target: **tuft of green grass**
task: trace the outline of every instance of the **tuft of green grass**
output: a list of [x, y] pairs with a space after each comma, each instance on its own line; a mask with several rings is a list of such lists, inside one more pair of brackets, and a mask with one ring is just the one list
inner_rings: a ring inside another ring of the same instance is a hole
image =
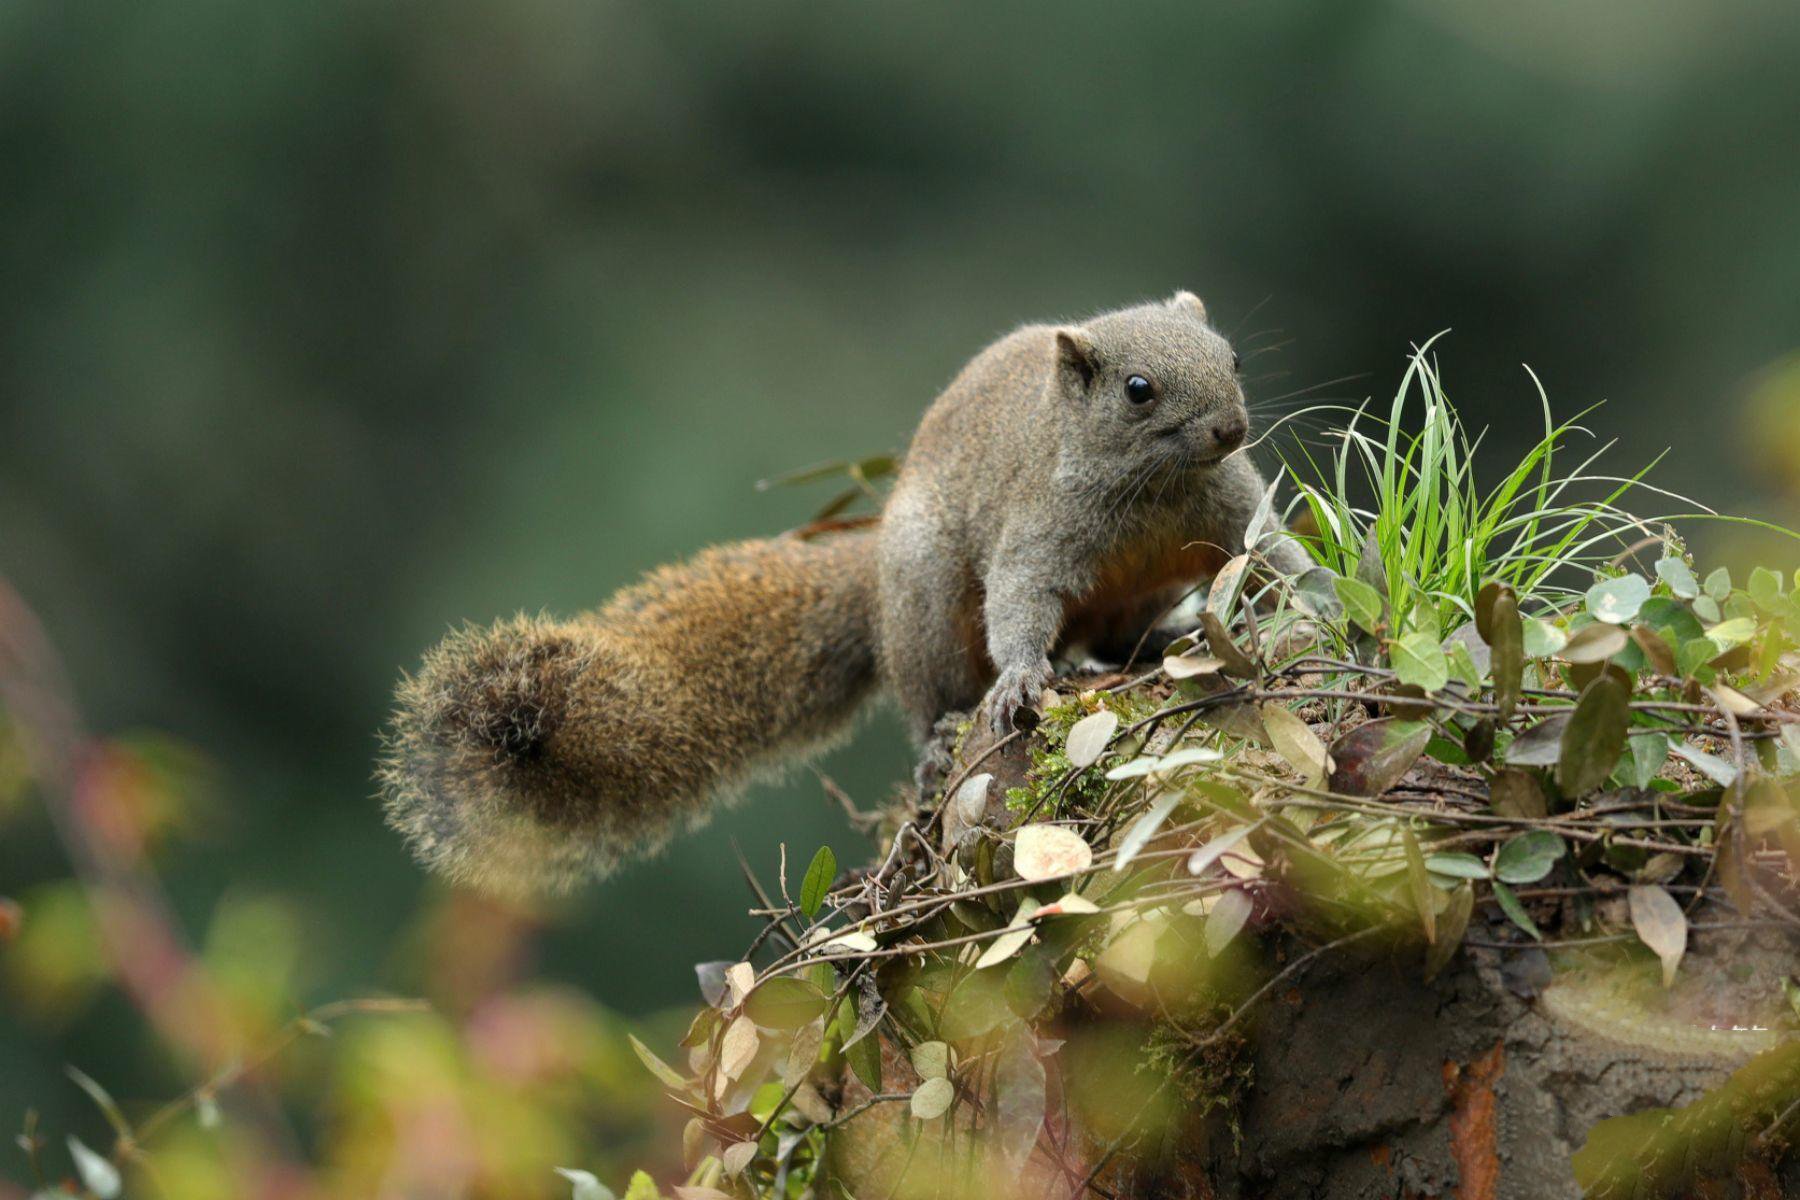
[[[1663, 522], [1699, 517], [1763, 523], [1724, 517], [1644, 481], [1662, 455], [1628, 477], [1597, 473], [1592, 469], [1614, 443], [1609, 440], [1568, 467], [1575, 437], [1592, 435], [1577, 423], [1592, 407], [1558, 424], [1539, 379], [1528, 369], [1542, 410], [1542, 437], [1487, 491], [1478, 482], [1473, 464], [1486, 430], [1472, 437], [1444, 390], [1442, 377], [1430, 351], [1436, 337], [1416, 349], [1385, 417], [1361, 405], [1329, 437], [1335, 443], [1321, 461], [1308, 447], [1283, 457], [1285, 468], [1318, 532], [1306, 539], [1317, 561], [1341, 575], [1357, 575], [1385, 592], [1397, 623], [1447, 630], [1473, 618], [1476, 594], [1490, 580], [1509, 583], [1527, 612], [1544, 613], [1577, 602], [1596, 576], [1612, 573], [1634, 545], [1664, 540]], [[1673, 500], [1696, 511], [1637, 516], [1619, 503], [1630, 494]], [[1365, 508], [1351, 498], [1365, 491], [1371, 499]]]

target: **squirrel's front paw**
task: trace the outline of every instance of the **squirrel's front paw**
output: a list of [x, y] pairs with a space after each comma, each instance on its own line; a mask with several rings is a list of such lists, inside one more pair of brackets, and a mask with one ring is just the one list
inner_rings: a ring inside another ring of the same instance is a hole
[[1039, 718], [1037, 707], [1043, 691], [1053, 676], [1048, 661], [1031, 668], [1009, 668], [1001, 673], [982, 703], [978, 717], [996, 737], [1002, 737], [1016, 730], [1028, 732], [1037, 726]]

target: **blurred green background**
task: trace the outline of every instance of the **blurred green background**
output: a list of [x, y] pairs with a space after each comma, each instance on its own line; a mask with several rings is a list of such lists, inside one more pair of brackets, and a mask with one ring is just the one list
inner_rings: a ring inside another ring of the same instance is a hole
[[[307, 1001], [417, 982], [408, 949], [434, 892], [380, 822], [369, 773], [394, 676], [456, 621], [594, 605], [645, 568], [712, 542], [797, 525], [827, 493], [753, 491], [754, 481], [816, 460], [898, 449], [931, 396], [972, 353], [1011, 325], [1193, 288], [1245, 348], [1253, 400], [1316, 386], [1320, 399], [1390, 394], [1409, 344], [1440, 330], [1449, 390], [1503, 452], [1538, 422], [1528, 360], [1562, 415], [1609, 399], [1588, 422], [1631, 468], [1673, 445], [1657, 481], [1726, 509], [1793, 522], [1800, 390], [1789, 359], [1800, 347], [1800, 7], [1783, 0], [1642, 0], [1632, 3], [1357, 0], [1211, 5], [491, 2], [67, 4], [26, 0], [0, 12], [0, 571], [44, 619], [96, 729], [156, 729], [196, 748], [218, 768], [213, 793], [156, 859], [181, 919], [202, 932], [230, 896], [279, 896], [301, 922], [294, 992]], [[782, 840], [802, 864], [821, 840], [855, 863], [867, 850], [805, 773], [561, 908], [535, 940], [531, 970], [632, 1015], [694, 1000], [691, 962], [735, 956], [751, 932], [730, 839], [767, 875]], [[36, 1022], [0, 1021], [0, 1123], [12, 1128], [28, 1102], [82, 1129], [94, 1119], [60, 1073], [73, 1060], [136, 1096], [176, 1091], [181, 1074], [148, 1050], [121, 1003], [103, 996]], [[0, 894], [20, 896], [69, 872], [42, 813], [19, 803], [0, 826]], [[866, 806], [908, 771], [897, 724], [883, 716], [824, 767]]]

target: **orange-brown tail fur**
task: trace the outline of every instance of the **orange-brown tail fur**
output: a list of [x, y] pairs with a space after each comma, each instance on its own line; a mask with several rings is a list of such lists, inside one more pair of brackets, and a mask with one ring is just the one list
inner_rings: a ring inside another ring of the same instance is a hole
[[844, 730], [875, 685], [875, 533], [869, 529], [808, 541], [788, 537], [715, 547], [684, 563], [662, 567], [597, 611], [564, 621], [525, 616], [454, 632], [426, 656], [419, 672], [402, 680], [380, 770], [387, 817], [426, 865], [453, 879], [509, 893], [564, 890], [583, 879], [603, 875], [623, 859], [656, 849], [682, 828], [699, 824], [751, 779], [818, 750]]

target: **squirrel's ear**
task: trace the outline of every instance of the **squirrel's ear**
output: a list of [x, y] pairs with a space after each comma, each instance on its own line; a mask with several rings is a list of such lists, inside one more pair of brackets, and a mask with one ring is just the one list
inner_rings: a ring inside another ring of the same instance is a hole
[[1088, 334], [1079, 328], [1065, 327], [1057, 330], [1055, 337], [1056, 364], [1058, 376], [1075, 390], [1085, 390], [1092, 382], [1098, 370], [1098, 363], [1094, 343]]
[[1168, 303], [1169, 308], [1188, 311], [1202, 321], [1208, 319], [1204, 304], [1194, 293], [1184, 290], [1179, 290], [1175, 294]]

